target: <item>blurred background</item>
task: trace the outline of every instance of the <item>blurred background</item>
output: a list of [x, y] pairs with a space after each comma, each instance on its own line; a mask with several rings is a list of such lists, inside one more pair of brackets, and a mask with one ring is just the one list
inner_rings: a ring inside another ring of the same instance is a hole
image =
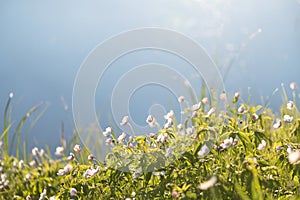
[[[46, 144], [53, 149], [60, 144], [60, 131], [62, 121], [65, 126], [65, 134], [67, 138], [71, 138], [74, 127], [72, 112], [72, 94], [73, 84], [80, 66], [89, 53], [100, 43], [112, 36], [131, 29], [146, 27], [158, 27], [171, 29], [182, 33], [192, 38], [204, 47], [221, 72], [224, 80], [226, 89], [229, 94], [239, 91], [245, 100], [247, 96], [248, 87], [251, 87], [252, 102], [258, 104], [270, 97], [275, 88], [280, 88], [284, 82], [290, 96], [289, 84], [294, 81], [299, 85], [300, 65], [300, 0], [246, 0], [242, 1], [234, 0], [184, 0], [142, 1], [138, 0], [126, 1], [119, 0], [113, 1], [90, 1], [86, 2], [74, 1], [0, 1], [0, 61], [0, 105], [2, 114], [10, 92], [14, 92], [12, 116], [13, 121], [18, 122], [30, 107], [42, 102], [44, 107], [48, 106], [47, 110], [29, 134], [29, 148], [36, 146], [42, 147]], [[97, 102], [103, 102], [96, 105], [96, 109], [102, 112], [101, 122], [105, 128], [111, 121], [107, 107], [110, 88], [114, 83], [107, 82], [99, 86], [96, 97]], [[154, 95], [134, 94], [131, 103], [133, 113], [141, 124], [145, 122], [147, 115], [148, 105], [139, 104]], [[144, 52], [130, 55], [118, 64], [134, 65], [137, 61], [146, 63], [155, 60], [168, 59], [164, 53], [157, 54]], [[279, 91], [271, 100], [270, 107], [276, 110], [283, 101]], [[170, 58], [171, 62], [179, 64], [178, 58]], [[157, 88], [157, 94], [163, 94], [162, 88]]]

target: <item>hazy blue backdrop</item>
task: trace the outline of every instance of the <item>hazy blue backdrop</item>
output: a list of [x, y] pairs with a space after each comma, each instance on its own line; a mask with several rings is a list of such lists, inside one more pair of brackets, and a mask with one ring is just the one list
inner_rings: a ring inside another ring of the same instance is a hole
[[[124, 31], [136, 28], [149, 27], [158, 27], [171, 29], [181, 32], [194, 39], [206, 48], [211, 57], [215, 60], [225, 80], [226, 89], [230, 92], [240, 91], [245, 99], [248, 87], [252, 88], [253, 101], [260, 103], [260, 99], [271, 95], [274, 89], [284, 83], [288, 86], [291, 81], [295, 81], [300, 85], [299, 77], [300, 73], [300, 0], [225, 0], [159, 0], [146, 1], [136, 0], [126, 1], [120, 0], [110, 1], [4, 1], [0, 2], [0, 106], [2, 114], [9, 92], [14, 92], [14, 99], [13, 120], [18, 121], [21, 117], [32, 106], [41, 102], [48, 102], [49, 108], [30, 134], [30, 147], [39, 146], [50, 145], [52, 149], [59, 144], [60, 127], [62, 120], [66, 126], [66, 136], [70, 137], [73, 127], [71, 104], [73, 83], [80, 65], [92, 49], [107, 38]], [[279, 105], [282, 101], [280, 92], [271, 100], [271, 106]], [[103, 120], [104, 126], [108, 123], [104, 115]], [[126, 60], [134, 63], [135, 57]], [[135, 100], [143, 101], [141, 95]], [[150, 57], [145, 57], [145, 61], [151, 61]], [[102, 105], [95, 106], [101, 111]], [[144, 123], [144, 113], [141, 118]], [[135, 59], [141, 59], [140, 55]], [[143, 111], [142, 107], [137, 110]]]

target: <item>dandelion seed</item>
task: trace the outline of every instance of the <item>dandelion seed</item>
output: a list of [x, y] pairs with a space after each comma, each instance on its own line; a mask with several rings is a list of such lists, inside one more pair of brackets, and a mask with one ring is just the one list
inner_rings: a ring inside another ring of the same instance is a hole
[[105, 131], [103, 133], [104, 136], [107, 137], [112, 133], [112, 131], [111, 127], [107, 127]]
[[207, 190], [215, 185], [217, 181], [217, 177], [216, 176], [212, 176], [210, 179], [200, 184], [198, 188], [201, 190]]
[[201, 102], [204, 104], [208, 104], [209, 103], [209, 99], [206, 97], [204, 97]]
[[284, 115], [283, 117], [283, 121], [287, 123], [291, 123], [293, 120], [293, 116], [288, 115]]
[[275, 123], [273, 124], [273, 128], [276, 129], [280, 128], [282, 125], [282, 124], [281, 120], [277, 119]]
[[69, 153], [71, 154], [67, 157], [67, 160], [74, 160], [75, 156], [73, 153]]
[[180, 103], [184, 102], [185, 99], [184, 96], [180, 96], [179, 98], [178, 96], [178, 102]]
[[124, 116], [120, 124], [122, 126], [123, 126], [127, 125], [129, 121], [129, 117], [128, 116]]
[[207, 155], [210, 151], [210, 149], [206, 146], [208, 145], [203, 145], [200, 150], [201, 151], [198, 151], [197, 155], [201, 157], [203, 157]]
[[117, 139], [119, 143], [123, 143], [126, 139], [126, 133], [123, 132], [118, 138], [119, 139]]
[[215, 112], [215, 108], [211, 108], [208, 112], [206, 116], [209, 117]]
[[76, 144], [73, 149], [75, 152], [80, 153], [81, 149], [81, 148], [79, 144]]
[[286, 106], [288, 108], [286, 109], [292, 110], [294, 108], [294, 104], [293, 101], [289, 101]]
[[64, 151], [64, 147], [60, 146], [56, 148], [55, 155], [58, 156], [62, 156]]
[[292, 152], [288, 155], [289, 162], [292, 164], [297, 164], [300, 160], [300, 150], [296, 150], [298, 151]]
[[290, 87], [293, 91], [294, 90], [298, 87], [297, 86], [295, 82], [291, 82], [293, 83], [290, 83]]
[[71, 188], [70, 192], [70, 196], [75, 196], [77, 194], [77, 190], [75, 188]]

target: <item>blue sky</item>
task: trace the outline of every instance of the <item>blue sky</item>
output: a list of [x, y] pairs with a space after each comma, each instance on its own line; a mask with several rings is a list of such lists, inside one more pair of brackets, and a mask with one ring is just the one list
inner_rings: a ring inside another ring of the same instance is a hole
[[[30, 107], [42, 101], [51, 103], [49, 109], [31, 133], [31, 139], [39, 144], [45, 144], [51, 140], [54, 145], [59, 144], [59, 132], [61, 121], [65, 122], [67, 134], [71, 135], [73, 124], [72, 113], [71, 109], [64, 111], [61, 98], [71, 107], [73, 85], [78, 69], [88, 54], [94, 47], [108, 38], [121, 32], [135, 28], [148, 27], [157, 27], [166, 28], [181, 32], [192, 38], [205, 47], [209, 55], [216, 61], [222, 74], [228, 69], [229, 63], [234, 60], [224, 84], [229, 92], [241, 91], [245, 99], [248, 86], [252, 88], [254, 101], [260, 104], [260, 99], [271, 94], [274, 89], [282, 83], [288, 84], [292, 81], [296, 81], [300, 85], [299, 77], [300, 71], [300, 2], [295, 0], [247, 0], [243, 1], [233, 0], [224, 1], [220, 0], [186, 0], [142, 1], [138, 0], [126, 1], [116, 1], [28, 1], [24, 2], [12, 1], [0, 1], [0, 8], [0, 58], [1, 62], [0, 85], [0, 100], [3, 109], [8, 93], [13, 91], [15, 95], [14, 117], [17, 121]], [[263, 30], [252, 38], [244, 48], [240, 49], [241, 44], [259, 29]], [[273, 105], [279, 105], [282, 96], [277, 95], [273, 101]], [[123, 61], [134, 62], [134, 57]]]

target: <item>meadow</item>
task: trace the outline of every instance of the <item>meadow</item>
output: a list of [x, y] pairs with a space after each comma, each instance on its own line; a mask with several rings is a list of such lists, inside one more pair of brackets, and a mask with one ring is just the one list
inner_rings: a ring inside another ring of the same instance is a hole
[[[300, 199], [300, 123], [300, 118], [297, 101], [298, 97], [296, 84], [292, 83], [288, 89], [283, 86], [279, 91], [283, 98], [282, 106], [273, 112], [267, 104], [263, 105], [253, 105], [250, 98], [244, 97], [237, 93], [231, 96], [222, 93], [220, 98], [207, 98], [203, 97], [201, 102], [182, 111], [189, 115], [182, 124], [177, 124], [173, 112], [165, 113], [166, 124], [158, 125], [153, 116], [148, 116], [146, 120], [149, 125], [161, 127], [156, 133], [137, 137], [115, 132], [113, 128], [109, 127], [102, 133], [96, 134], [104, 134], [106, 145], [110, 145], [112, 149], [105, 162], [98, 160], [96, 156], [89, 153], [75, 134], [71, 142], [61, 137], [61, 146], [57, 147], [55, 152], [51, 152], [46, 145], [33, 148], [27, 155], [26, 141], [21, 141], [20, 135], [27, 133], [22, 128], [30, 114], [39, 110], [39, 106], [32, 107], [14, 127], [12, 117], [9, 111], [14, 95], [10, 95], [4, 109], [3, 125], [4, 129], [0, 137], [1, 144], [0, 167], [0, 199], [133, 199], [244, 199]], [[226, 109], [222, 110], [216, 109], [218, 102], [227, 99]], [[121, 124], [125, 126], [130, 124], [125, 116]], [[125, 162], [132, 155], [136, 156], [133, 162]], [[10, 148], [15, 148], [16, 154], [10, 154]], [[178, 101], [184, 104], [184, 97], [179, 97]], [[33, 122], [38, 122], [39, 114]], [[8, 135], [13, 134], [10, 141]], [[144, 164], [140, 163], [146, 160]]]

